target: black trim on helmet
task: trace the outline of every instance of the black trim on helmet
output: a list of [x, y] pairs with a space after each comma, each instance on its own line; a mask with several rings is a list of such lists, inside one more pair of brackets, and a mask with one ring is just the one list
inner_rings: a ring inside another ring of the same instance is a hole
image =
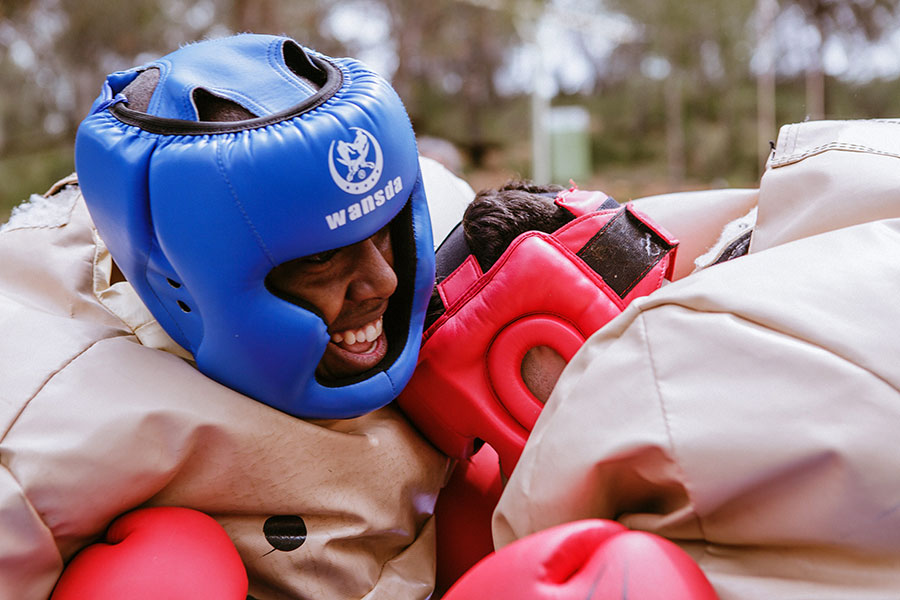
[[313, 55], [309, 55], [310, 62], [322, 72], [317, 78], [324, 76], [324, 81], [318, 92], [291, 108], [266, 116], [237, 121], [195, 121], [161, 117], [130, 109], [123, 103], [115, 103], [108, 109], [120, 122], [138, 127], [147, 132], [163, 135], [196, 135], [230, 133], [260, 128], [290, 119], [305, 113], [321, 105], [331, 98], [343, 86], [343, 74], [340, 68], [330, 61]]

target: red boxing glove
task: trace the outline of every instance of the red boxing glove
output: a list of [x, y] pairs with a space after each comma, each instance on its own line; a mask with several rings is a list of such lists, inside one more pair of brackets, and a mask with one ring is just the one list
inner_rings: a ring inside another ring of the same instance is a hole
[[248, 580], [245, 568], [233, 543], [222, 527], [208, 515], [191, 509], [175, 507], [157, 507], [137, 510], [126, 514], [112, 523], [106, 535], [107, 542], [91, 545], [77, 554], [64, 571], [50, 600], [194, 600], [199, 597], [220, 600], [246, 600]]
[[618, 598], [636, 600], [716, 600], [717, 596], [702, 572], [692, 559], [672, 542], [650, 533], [629, 530], [620, 524], [612, 521], [593, 519], [564, 524], [536, 533], [512, 543], [481, 561], [451, 588], [442, 600], [527, 600], [560, 599], [595, 600]]

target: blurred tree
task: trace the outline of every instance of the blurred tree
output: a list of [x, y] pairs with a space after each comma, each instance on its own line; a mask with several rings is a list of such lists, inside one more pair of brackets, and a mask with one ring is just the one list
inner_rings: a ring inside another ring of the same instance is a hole
[[783, 6], [786, 10], [792, 5], [798, 6], [802, 10], [807, 22], [814, 28], [818, 36], [807, 59], [806, 76], [806, 94], [807, 114], [810, 119], [823, 119], [826, 113], [825, 98], [825, 76], [824, 55], [826, 44], [831, 40], [842, 37], [850, 40], [871, 42], [879, 39], [886, 33], [894, 30], [897, 23], [896, 18], [900, 13], [900, 7], [896, 0], [783, 0]]
[[778, 11], [778, 0], [756, 0], [756, 17], [758, 65], [756, 77], [757, 119], [757, 145], [759, 153], [758, 172], [763, 173], [767, 155], [766, 148], [771, 141], [775, 139], [777, 123], [775, 102], [776, 98], [776, 52], [775, 21]]
[[[166, 51], [183, 42], [207, 34], [214, 22], [215, 8], [211, 2], [200, 2], [189, 8], [178, 0], [137, 0], [113, 5], [103, 0], [36, 0], [31, 2], [16, 2], [17, 8], [7, 19], [3, 59], [0, 63], [0, 75], [16, 92], [15, 102], [7, 102], [0, 106], [0, 117], [5, 135], [0, 153], [19, 153], [51, 145], [62, 139], [69, 139], [98, 91], [104, 74], [133, 65], [139, 56], [150, 56]], [[43, 115], [43, 119], [30, 117], [36, 111]]]
[[[753, 10], [753, 0], [732, 0], [728, 2], [717, 0], [608, 0], [609, 6], [632, 19], [638, 29], [647, 54], [642, 58], [641, 65], [649, 74], [662, 80], [666, 122], [666, 152], [669, 176], [672, 183], [677, 185], [685, 178], [689, 164], [698, 156], [691, 156], [691, 149], [709, 149], [709, 144], [703, 139], [689, 145], [685, 125], [688, 116], [684, 110], [689, 97], [715, 97], [719, 100], [712, 108], [719, 113], [715, 119], [726, 124], [734, 121], [741, 107], [734, 93], [738, 83], [747, 77], [749, 57], [752, 46], [748, 41], [749, 32], [746, 24]], [[704, 153], [704, 161], [714, 157], [721, 159], [739, 155], [737, 147], [741, 142], [735, 129], [726, 129], [722, 134], [722, 147], [711, 153]], [[715, 169], [729, 169], [729, 164], [716, 164]]]
[[38, 63], [52, 74], [50, 88], [65, 89], [64, 98], [58, 99], [58, 108], [66, 118], [69, 131], [76, 126], [99, 91], [103, 76], [107, 72], [132, 66], [137, 56], [143, 52], [161, 52], [173, 38], [180, 40], [192, 33], [185, 24], [177, 24], [174, 15], [165, 11], [167, 7], [174, 12], [178, 9], [173, 4], [149, 0], [131, 0], [116, 10], [110, 10], [110, 4], [102, 0], [59, 0], [55, 18], [59, 19], [61, 26], [52, 44], [40, 49]]
[[[803, 81], [790, 78], [785, 58], [797, 51], [795, 30], [775, 41], [781, 77], [776, 91], [774, 73], [758, 97], [754, 77], [761, 72], [757, 39], [748, 21], [758, 0], [434, 0], [427, 3], [405, 0], [137, 0], [116, 4], [99, 0], [0, 0], [0, 141], [0, 205], [20, 199], [70, 170], [73, 133], [97, 92], [105, 74], [155, 58], [188, 41], [243, 31], [285, 33], [328, 55], [370, 56], [403, 96], [418, 133], [448, 138], [466, 150], [477, 166], [502, 149], [504, 166], [528, 175], [529, 112], [536, 113], [528, 94], [547, 82], [556, 104], [575, 103], [592, 108], [596, 155], [619, 162], [623, 169], [644, 168], [655, 177], [660, 164], [669, 173], [670, 185], [739, 173], [741, 182], [753, 181], [761, 152], [746, 140], [775, 138], [774, 122], [823, 113], [821, 62], [808, 61], [807, 98], [803, 112]], [[898, 0], [764, 0], [775, 8], [773, 35], [809, 23], [821, 34], [817, 52], [832, 41], [859, 53], [897, 27]], [[854, 98], [845, 80], [829, 79], [829, 114], [841, 110], [845, 116], [887, 116], [900, 111], [894, 86], [885, 81], [874, 96], [860, 93]], [[755, 106], [764, 108], [764, 99], [771, 110], [757, 129]], [[778, 91], [778, 115], [773, 117], [771, 100]], [[572, 83], [571, 72], [585, 76], [584, 83]], [[555, 27], [544, 27], [549, 16]]]
[[277, 33], [278, 26], [281, 22], [277, 10], [278, 9], [276, 0], [234, 0], [230, 16], [231, 27], [235, 32]]
[[0, 6], [0, 20], [14, 18], [19, 11], [31, 4], [31, 0], [5, 0]]
[[331, 56], [346, 55], [347, 47], [324, 25], [337, 5], [331, 0], [305, 0], [301, 2], [290, 0], [216, 0], [219, 4], [217, 11], [228, 25], [231, 32], [249, 32], [291, 36], [304, 45]]
[[501, 102], [495, 84], [495, 77], [510, 48], [519, 44], [516, 21], [524, 3], [511, 0], [491, 2], [476, 0], [435, 0], [425, 3], [408, 0], [383, 0], [391, 20], [391, 35], [396, 51], [397, 65], [392, 82], [420, 129], [442, 129], [433, 122], [440, 120], [434, 113], [434, 98], [447, 97], [460, 109], [462, 116], [462, 130], [448, 131], [446, 136], [466, 148], [475, 164], [479, 164], [486, 150], [494, 144], [487, 131], [487, 123]]
[[53, 180], [73, 171], [72, 145], [75, 129], [99, 91], [104, 74], [128, 67], [170, 50], [186, 41], [209, 34], [216, 29], [217, 8], [212, 0], [201, 0], [191, 3], [180, 0], [132, 0], [126, 3], [110, 3], [103, 0], [3, 0], [0, 24], [0, 87], [11, 92], [0, 96], [0, 208], [5, 213], [10, 204], [27, 197], [28, 193], [45, 189]]
[[[41, 179], [41, 188], [71, 171], [71, 146], [75, 130], [99, 91], [104, 75], [158, 57], [191, 40], [243, 31], [290, 33], [309, 45], [339, 54], [343, 46], [323, 33], [322, 22], [332, 5], [324, 0], [311, 0], [301, 3], [279, 0], [136, 0], [115, 4], [104, 0], [3, 0], [0, 6], [0, 88], [16, 92], [0, 95], [0, 176], [0, 180], [0, 197], [4, 205], [27, 196], [22, 190], [34, 185], [26, 175]], [[46, 168], [20, 168], [26, 155], [43, 162]]]

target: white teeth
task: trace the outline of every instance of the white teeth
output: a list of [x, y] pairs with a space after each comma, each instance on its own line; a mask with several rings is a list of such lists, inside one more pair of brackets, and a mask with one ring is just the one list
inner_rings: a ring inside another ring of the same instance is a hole
[[349, 345], [364, 342], [373, 342], [383, 333], [383, 319], [380, 318], [356, 330], [348, 330], [332, 334], [331, 341], [337, 344], [344, 342]]

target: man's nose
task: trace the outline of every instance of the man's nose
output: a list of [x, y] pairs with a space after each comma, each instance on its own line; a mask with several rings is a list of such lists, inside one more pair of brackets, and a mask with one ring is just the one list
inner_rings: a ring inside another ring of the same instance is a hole
[[393, 268], [393, 257], [391, 251], [382, 252], [370, 237], [359, 244], [356, 260], [355, 276], [348, 289], [348, 296], [353, 300], [359, 302], [373, 298], [386, 299], [390, 297], [396, 289], [398, 283], [396, 274]]

